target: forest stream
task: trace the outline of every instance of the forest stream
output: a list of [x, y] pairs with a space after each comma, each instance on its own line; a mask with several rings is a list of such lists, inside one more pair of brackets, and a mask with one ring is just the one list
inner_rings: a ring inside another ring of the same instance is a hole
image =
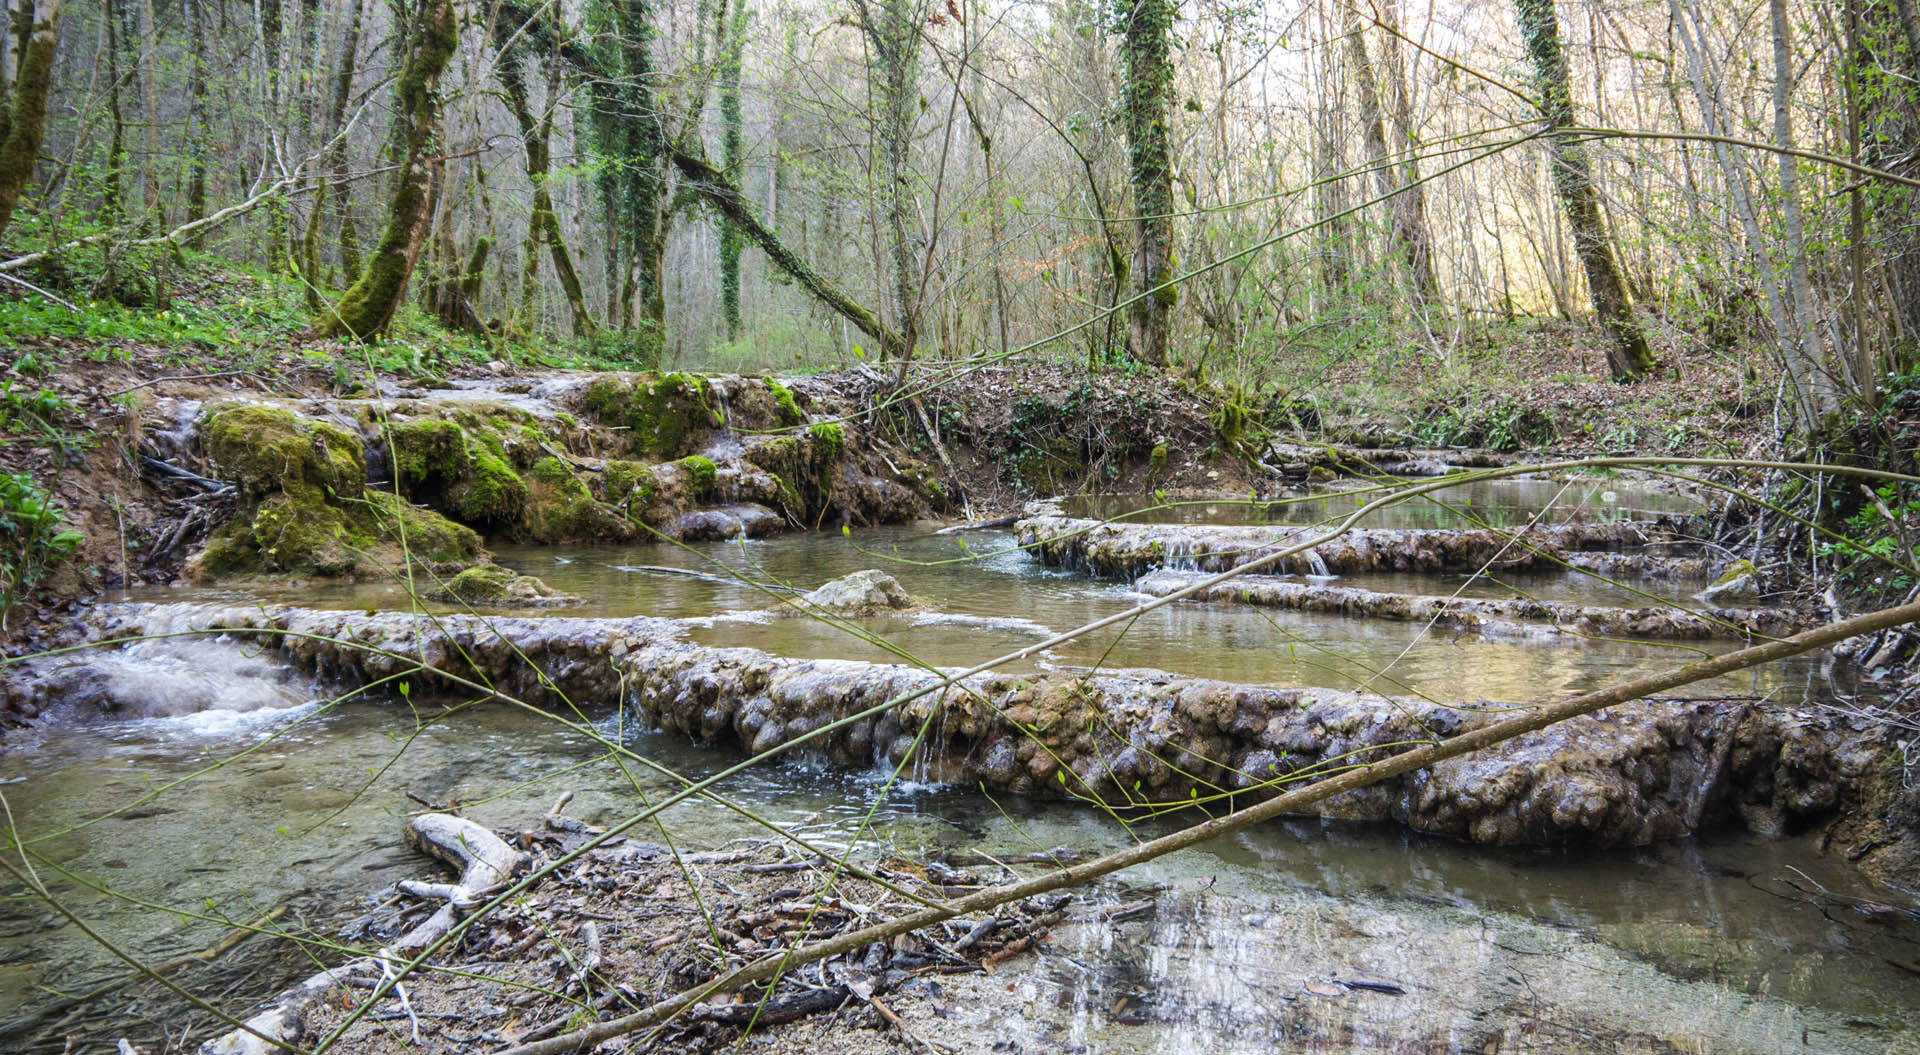
[[[1166, 857], [1091, 893], [1114, 904], [1150, 893], [1151, 913], [1057, 928], [1040, 953], [936, 990], [931, 1037], [966, 1049], [1087, 1051], [1494, 1050], [1504, 1042], [1659, 1051], [1920, 1051], [1920, 918], [1876, 904], [1882, 894], [1808, 837], [1771, 838], [1724, 827], [1689, 838], [1615, 850], [1485, 847], [1387, 825], [1300, 818]], [[629, 812], [638, 787], [651, 800], [675, 786], [655, 773], [623, 774], [587, 736], [498, 701], [441, 714], [458, 697], [387, 691], [335, 707], [322, 702], [341, 687], [246, 640], [186, 635], [43, 661], [78, 665], [126, 704], [116, 715], [49, 712], [27, 735], [34, 749], [0, 754], [0, 787], [52, 893], [133, 955], [160, 959], [209, 945], [235, 924], [286, 904], [303, 926], [327, 935], [371, 909], [380, 889], [422, 869], [398, 837], [413, 795], [498, 827], [529, 824], [560, 791], [575, 791], [571, 815], [606, 824]], [[689, 643], [808, 657], [900, 662], [875, 644], [816, 620], [772, 614], [780, 593], [876, 566], [891, 571], [923, 606], [849, 621], [931, 666], [963, 666], [1140, 603], [1131, 586], [1043, 565], [1000, 529], [939, 535], [925, 523], [753, 541], [496, 547], [495, 557], [581, 599], [567, 619], [667, 618]], [[1518, 639], [1403, 621], [1324, 617], [1234, 604], [1180, 603], [1148, 614], [1124, 629], [1032, 653], [1011, 674], [1140, 668], [1254, 684], [1371, 690], [1448, 700], [1529, 699], [1587, 689], [1669, 659], [1673, 642], [1611, 642], [1564, 635]], [[813, 751], [756, 768], [725, 785], [737, 802], [829, 842], [858, 836], [906, 857], [958, 850], [1010, 855], [1061, 846], [1094, 855], [1179, 824], [1181, 815], [1119, 824], [1089, 804], [981, 792], [913, 770], [888, 788], [888, 767], [846, 768]], [[163, 993], [36, 1019], [58, 994], [84, 992], [126, 969], [41, 902], [15, 897], [0, 912], [1, 1046], [58, 1052], [68, 1031], [97, 1043], [178, 1031], [184, 1009]], [[1337, 581], [1372, 590], [1622, 604], [1628, 593], [1564, 572], [1526, 571], [1498, 578], [1370, 573]], [[1857, 690], [1844, 663], [1808, 657], [1687, 690], [1814, 711]], [[692, 777], [736, 761], [736, 750], [693, 744], [597, 701], [586, 712], [601, 733]], [[219, 963], [230, 1001], [263, 998], [312, 968], [280, 944], [255, 939]], [[101, 599], [100, 611], [149, 612], [297, 600], [268, 586], [143, 589]], [[696, 798], [665, 819], [678, 848], [697, 851], [764, 834], [734, 814]], [[298, 605], [347, 612], [409, 608], [397, 585], [303, 588]], [[1222, 502], [1157, 517], [1215, 523], [1254, 520], [1242, 503]], [[1065, 511], [1115, 516], [1129, 503], [1081, 500]], [[1403, 527], [1440, 526], [1447, 513], [1429, 508]], [[1670, 582], [1637, 584], [1674, 598], [1690, 587]], [[1537, 500], [1534, 484], [1506, 498]]]

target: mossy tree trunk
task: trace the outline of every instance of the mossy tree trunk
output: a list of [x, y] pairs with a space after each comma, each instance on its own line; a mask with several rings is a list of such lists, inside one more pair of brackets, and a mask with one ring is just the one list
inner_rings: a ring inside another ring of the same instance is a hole
[[609, 279], [619, 311], [609, 305], [607, 318], [645, 331], [647, 350], [643, 358], [658, 357], [666, 333], [663, 269], [666, 216], [666, 140], [654, 85], [656, 78], [652, 53], [654, 9], [650, 0], [606, 0], [605, 11], [617, 31], [590, 44], [588, 57], [594, 68], [588, 79], [592, 110], [589, 126], [594, 148], [603, 161], [597, 180], [614, 241]]
[[1558, 34], [1557, 15], [1553, 0], [1515, 0], [1521, 36], [1534, 70], [1535, 103], [1549, 130], [1552, 182], [1574, 236], [1574, 248], [1586, 274], [1593, 309], [1614, 339], [1607, 356], [1609, 368], [1616, 381], [1632, 381], [1655, 367], [1655, 359], [1635, 317], [1613, 244], [1601, 216], [1599, 195], [1582, 141], [1567, 130], [1575, 126], [1568, 65]]
[[[720, 74], [719, 105], [722, 127], [722, 166], [729, 179], [737, 184], [741, 177], [743, 161], [743, 117], [741, 103], [741, 82], [745, 36], [751, 15], [746, 0], [735, 0], [724, 41], [720, 49]], [[728, 341], [738, 341], [741, 329], [740, 260], [745, 241], [741, 227], [722, 214], [718, 251], [723, 319]]]
[[759, 220], [751, 204], [724, 174], [699, 157], [676, 149], [673, 159], [688, 188], [722, 213], [769, 256], [770, 260], [827, 306], [877, 341], [884, 356], [904, 357], [904, 341], [871, 311], [855, 302], [835, 285], [812, 268], [774, 232]]
[[912, 202], [910, 159], [913, 129], [919, 106], [916, 78], [923, 11], [917, 0], [861, 0], [857, 5], [859, 24], [867, 40], [873, 63], [868, 75], [870, 97], [877, 96], [875, 131], [883, 162], [878, 197], [887, 234], [893, 321], [900, 342], [891, 354], [910, 359], [917, 341], [920, 310], [913, 241], [908, 232], [907, 214]]
[[457, 45], [457, 28], [451, 0], [420, 0], [412, 49], [395, 90], [400, 117], [405, 127], [406, 151], [385, 231], [366, 271], [316, 327], [317, 335], [371, 339], [385, 332], [401, 302], [425, 241], [432, 216], [432, 195], [439, 124], [438, 82]]
[[60, 0], [15, 0], [7, 6], [12, 24], [1, 28], [9, 34], [6, 69], [0, 71], [0, 234], [4, 234], [21, 195], [34, 172], [45, 125], [45, 117], [55, 53]]
[[[343, 140], [328, 151], [323, 173], [312, 199], [307, 227], [304, 233], [301, 260], [306, 277], [305, 292], [309, 309], [318, 312], [326, 309], [321, 297], [321, 265], [322, 217], [326, 214], [332, 192], [331, 183], [347, 178], [346, 149]], [[352, 0], [339, 68], [334, 78], [333, 93], [323, 133], [331, 137], [339, 134], [343, 128], [355, 73], [364, 0]], [[343, 200], [348, 196], [344, 182], [338, 192]], [[351, 283], [357, 276], [349, 272], [346, 282]]]
[[1173, 75], [1170, 38], [1176, 15], [1175, 0], [1128, 0], [1122, 5], [1123, 115], [1127, 133], [1130, 181], [1133, 189], [1136, 239], [1133, 270], [1140, 299], [1134, 302], [1130, 310], [1129, 343], [1132, 355], [1150, 365], [1167, 365], [1171, 311], [1179, 296], [1176, 289], [1155, 290], [1171, 277], [1173, 228], [1172, 164], [1169, 137], [1169, 92]]
[[[555, 211], [547, 184], [550, 168], [550, 147], [554, 91], [558, 85], [557, 78], [549, 81], [548, 111], [536, 120], [530, 105], [524, 81], [522, 56], [507, 55], [499, 63], [498, 76], [523, 139], [527, 173], [534, 190], [527, 235], [529, 280], [534, 277], [540, 245], [544, 242], [571, 311], [573, 332], [577, 336], [591, 336], [597, 329], [587, 307], [582, 286]], [[507, 27], [503, 21], [499, 29], [503, 35]]]

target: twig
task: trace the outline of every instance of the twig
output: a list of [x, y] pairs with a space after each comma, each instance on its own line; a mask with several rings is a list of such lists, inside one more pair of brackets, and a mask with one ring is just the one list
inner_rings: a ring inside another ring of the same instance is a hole
[[25, 288], [65, 307], [76, 314], [84, 314], [83, 310], [77, 306], [53, 293], [17, 277], [0, 271], [0, 277]]

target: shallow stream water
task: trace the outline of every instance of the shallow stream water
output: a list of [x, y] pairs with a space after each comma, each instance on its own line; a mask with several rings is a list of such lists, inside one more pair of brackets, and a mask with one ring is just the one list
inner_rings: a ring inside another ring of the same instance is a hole
[[[1488, 851], [1381, 828], [1302, 822], [1276, 824], [1127, 873], [1128, 883], [1158, 885], [1158, 910], [1146, 921], [1064, 929], [1040, 958], [985, 981], [952, 983], [957, 1020], [995, 1010], [998, 1033], [1036, 1050], [1137, 1051], [1404, 1050], [1413, 1039], [1476, 1050], [1512, 1023], [1589, 1031], [1592, 1049], [1752, 1051], [1920, 1051], [1920, 925], [1899, 895], [1872, 887], [1806, 842], [1728, 836], [1619, 854]], [[156, 642], [92, 660], [100, 676], [132, 679], [156, 701], [149, 715], [96, 718], [19, 733], [0, 757], [0, 794], [33, 851], [34, 871], [62, 903], [131, 955], [161, 959], [205, 947], [236, 922], [289, 903], [316, 933], [329, 935], [394, 879], [435, 874], [400, 838], [414, 801], [459, 802], [481, 823], [531, 828], [561, 790], [577, 791], [570, 815], [609, 823], [673, 789], [671, 777], [610, 765], [593, 737], [496, 703], [442, 711], [454, 701], [386, 698], [326, 707], [309, 702], [332, 692], [231, 641]], [[882, 556], [929, 562], [1004, 549], [1004, 531], [937, 537], [921, 526], [740, 544], [499, 549], [498, 559], [588, 600], [565, 615], [682, 617], [692, 639], [807, 656], [887, 657], [872, 645], [802, 618], [738, 615], [776, 602], [746, 586], [639, 568], [674, 567], [807, 588], [859, 568], [884, 566], [934, 606], [930, 613], [859, 621], [934, 664], [966, 665], [1139, 602], [1125, 585], [1054, 573], [1011, 551], [974, 563], [887, 563]], [[1061, 647], [1030, 662], [1061, 667], [1144, 666], [1241, 681], [1425, 691], [1441, 699], [1534, 700], [1687, 658], [1669, 646], [1554, 639], [1496, 640], [1400, 624], [1182, 603], [1142, 618], [1123, 635]], [[960, 788], [896, 787], [865, 833], [859, 827], [883, 783], [882, 774], [839, 771], [800, 758], [755, 770], [724, 786], [737, 802], [777, 822], [812, 821], [814, 839], [866, 838], [911, 854], [941, 848], [1015, 852], [1062, 845], [1094, 853], [1152, 833], [1070, 804], [988, 800]], [[0, 902], [0, 1023], [125, 970], [72, 924], [31, 896]], [[201, 981], [238, 1008], [311, 969], [284, 942], [251, 941]], [[1701, 689], [1817, 704], [1848, 688], [1842, 673], [1809, 659]], [[406, 606], [398, 588], [365, 586], [289, 594], [205, 589], [155, 591], [142, 600], [245, 599], [357, 608]], [[702, 777], [736, 757], [621, 724], [602, 711], [595, 727], [682, 774]], [[151, 996], [74, 1027], [101, 1051], [120, 1033], [151, 1041], [184, 1020], [178, 1005]], [[675, 843], [697, 850], [760, 831], [733, 811], [694, 800], [666, 816]], [[1521, 591], [1591, 601], [1604, 595], [1574, 578], [1542, 577], [1500, 584], [1381, 578], [1378, 589]], [[1330, 979], [1381, 982], [1403, 990], [1324, 997], [1303, 986]], [[23, 1049], [30, 1036], [0, 1032], [0, 1050]], [[1896, 901], [1889, 912], [1856, 912], [1854, 902]]]

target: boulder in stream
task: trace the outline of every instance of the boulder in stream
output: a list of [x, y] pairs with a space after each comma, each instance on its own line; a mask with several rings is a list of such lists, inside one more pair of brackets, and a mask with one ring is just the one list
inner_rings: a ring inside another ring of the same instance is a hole
[[492, 563], [485, 563], [461, 572], [445, 583], [443, 588], [427, 593], [429, 598], [466, 604], [507, 607], [562, 607], [582, 603], [580, 599], [554, 590], [541, 580]]
[[806, 594], [800, 600], [806, 605], [838, 615], [857, 615], [914, 609], [919, 604], [894, 577], [882, 571], [868, 569], [833, 580]]

